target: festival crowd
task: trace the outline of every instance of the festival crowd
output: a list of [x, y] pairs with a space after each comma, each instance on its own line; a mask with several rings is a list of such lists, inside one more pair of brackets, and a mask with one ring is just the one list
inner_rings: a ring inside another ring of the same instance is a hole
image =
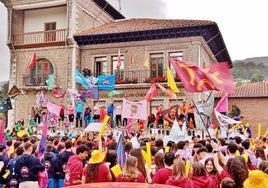
[[[110, 131], [103, 134], [96, 132], [87, 133], [83, 132], [71, 133], [70, 128], [78, 128], [78, 123], [82, 124], [82, 116], [89, 127], [91, 122], [101, 122], [103, 118], [103, 113], [116, 119], [114, 127], [124, 126], [121, 122], [120, 107], [115, 111], [116, 106], [109, 106], [102, 113], [100, 105], [96, 105], [92, 108], [80, 106], [76, 108], [70, 105], [62, 110], [59, 119], [53, 118], [56, 122], [56, 128], [52, 126], [53, 136], [49, 134], [44, 139], [37, 130], [38, 125], [44, 121], [42, 112], [37, 108], [35, 116], [29, 120], [29, 125], [25, 125], [23, 120], [18, 121], [12, 130], [5, 131], [5, 144], [0, 145], [0, 187], [18, 188], [57, 188], [83, 184], [102, 182], [136, 182], [152, 184], [163, 184], [186, 188], [265, 188], [268, 184], [268, 141], [266, 137], [251, 138], [251, 136], [243, 137], [236, 135], [230, 139], [220, 137], [215, 138], [208, 134], [204, 139], [193, 131], [196, 126], [194, 119], [194, 108], [190, 103], [188, 108], [184, 108], [185, 101], [177, 107], [178, 111], [172, 112], [173, 106], [165, 119], [160, 113], [154, 117], [150, 115], [151, 121], [147, 126], [139, 126], [129, 132], [122, 132], [119, 136]], [[179, 130], [185, 129], [191, 137], [190, 141], [182, 137], [178, 140], [168, 140], [166, 144], [161, 138], [157, 138], [153, 135], [144, 135], [144, 129], [150, 129], [152, 123], [160, 124], [166, 121], [171, 125], [176, 121]], [[237, 119], [241, 111], [231, 115]], [[39, 147], [44, 140], [46, 145]], [[50, 124], [55, 125], [51, 118]], [[158, 112], [162, 112], [161, 106]], [[65, 132], [56, 131], [61, 129]]]

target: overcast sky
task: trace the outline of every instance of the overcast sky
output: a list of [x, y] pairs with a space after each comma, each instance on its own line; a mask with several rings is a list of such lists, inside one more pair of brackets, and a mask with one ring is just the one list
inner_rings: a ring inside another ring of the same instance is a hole
[[[268, 29], [267, 18], [268, 16], [267, 11], [266, 0], [259, 0], [255, 1], [249, 0], [199, 0], [107, 0], [119, 11], [119, 1], [121, 1], [121, 13], [127, 18], [140, 17], [170, 19], [198, 19], [215, 21], [218, 25], [232, 60], [242, 60], [248, 58], [255, 57], [268, 56]], [[8, 80], [9, 66], [9, 54], [7, 46], [6, 48], [7, 24], [6, 11], [2, 3], [0, 3], [0, 21], [1, 25], [0, 30], [0, 81]]]

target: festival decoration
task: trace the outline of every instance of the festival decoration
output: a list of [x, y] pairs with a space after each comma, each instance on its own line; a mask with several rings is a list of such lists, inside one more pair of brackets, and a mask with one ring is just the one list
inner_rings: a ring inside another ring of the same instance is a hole
[[225, 91], [230, 94], [234, 92], [235, 87], [230, 73], [229, 66], [227, 62], [216, 63], [209, 66], [203, 69], [194, 64], [172, 58], [169, 58], [169, 61], [173, 66], [182, 83], [187, 91], [192, 92], [199, 92], [208, 91], [212, 90]]
[[179, 93], [180, 91], [178, 87], [177, 88], [176, 83], [175, 81], [172, 73], [169, 67], [167, 69], [167, 84], [174, 93]]

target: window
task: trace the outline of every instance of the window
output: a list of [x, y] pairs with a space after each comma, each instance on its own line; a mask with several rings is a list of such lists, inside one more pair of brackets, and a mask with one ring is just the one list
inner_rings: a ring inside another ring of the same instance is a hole
[[56, 40], [56, 22], [53, 22], [49, 23], [45, 23], [45, 42], [57, 41]]
[[125, 56], [121, 55], [121, 63], [119, 69], [118, 69], [117, 65], [118, 67], [118, 56], [112, 56], [112, 74], [114, 74], [116, 78], [116, 79], [120, 79], [118, 78], [123, 79], [124, 77], [124, 57]]
[[105, 57], [96, 57], [95, 60], [95, 67], [96, 77], [100, 75], [106, 75], [107, 73], [107, 58]]
[[39, 86], [41, 86], [46, 85], [46, 81], [48, 78], [49, 74], [53, 74], [54, 72], [54, 70], [52, 64], [46, 59], [38, 59], [37, 63], [33, 69], [31, 69], [30, 74], [30, 85]]
[[[177, 52], [169, 52], [169, 57], [174, 58], [180, 60], [184, 59], [183, 58], [183, 52], [181, 51]], [[178, 77], [178, 75], [177, 77], [176, 72], [173, 66], [171, 65], [173, 64], [169, 64], [169, 66], [171, 70], [171, 71], [173, 74], [175, 81]]]
[[164, 72], [163, 67], [163, 54], [161, 53], [157, 54], [151, 54], [150, 57], [150, 62], [151, 76], [152, 78], [156, 78], [162, 76], [163, 76]]

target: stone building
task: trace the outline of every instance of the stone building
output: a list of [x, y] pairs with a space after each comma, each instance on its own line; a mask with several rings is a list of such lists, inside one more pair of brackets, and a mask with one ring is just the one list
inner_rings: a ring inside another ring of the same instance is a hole
[[[112, 100], [121, 102], [123, 97], [133, 101], [143, 99], [151, 85], [152, 80], [159, 82], [166, 87], [166, 70], [169, 65], [168, 57], [172, 57], [185, 60], [196, 64], [201, 67], [214, 63], [227, 61], [231, 67], [232, 63], [219, 28], [215, 22], [203, 20], [187, 20], [143, 19], [127, 19], [119, 12], [104, 0], [52, 0], [48, 1], [40, 0], [1, 0], [8, 9], [8, 39], [7, 43], [10, 49], [11, 60], [10, 73], [10, 86], [15, 85], [23, 91], [25, 95], [20, 95], [13, 103], [14, 110], [9, 112], [9, 126], [13, 125], [18, 119], [33, 116], [33, 109], [36, 105], [36, 96], [40, 91], [44, 92], [48, 100], [57, 104], [62, 103], [66, 105], [70, 101], [67, 96], [63, 100], [54, 98], [47, 89], [46, 82], [49, 74], [53, 74], [55, 78], [55, 85], [60, 88], [73, 88], [82, 89], [74, 80], [74, 70], [90, 69], [94, 76], [116, 74], [116, 90], [122, 90], [122, 94], [115, 96]], [[157, 107], [162, 103], [166, 108], [169, 103], [176, 104], [190, 96], [196, 101], [203, 99], [206, 95], [199, 93], [187, 93], [178, 79], [177, 84], [181, 91], [178, 95], [178, 100], [171, 100], [159, 90], [158, 95], [148, 105], [148, 113], [154, 113]], [[101, 91], [99, 101], [102, 106], [106, 106], [112, 101], [107, 96], [107, 91]], [[35, 52], [37, 56], [37, 63], [33, 69], [27, 69], [30, 60]], [[117, 58], [119, 49], [122, 60], [120, 70], [116, 69]], [[149, 62], [149, 66], [144, 66], [144, 59], [147, 55]], [[95, 100], [88, 100], [89, 104], [94, 105]]]

